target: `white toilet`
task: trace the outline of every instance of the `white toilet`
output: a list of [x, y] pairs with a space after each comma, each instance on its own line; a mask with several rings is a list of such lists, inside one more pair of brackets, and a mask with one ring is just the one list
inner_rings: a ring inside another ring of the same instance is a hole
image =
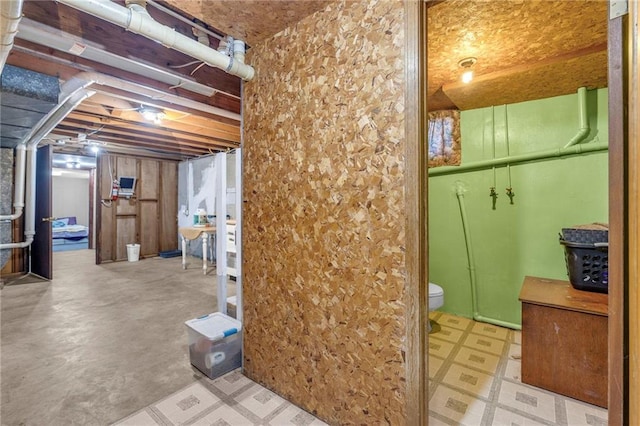
[[435, 310], [443, 306], [444, 302], [444, 292], [442, 288], [438, 285], [430, 282], [429, 285], [429, 311]]
[[[444, 302], [444, 292], [442, 288], [438, 285], [433, 283], [429, 283], [429, 311], [435, 310], [443, 306]], [[429, 319], [428, 324], [428, 331], [431, 332], [431, 323]]]

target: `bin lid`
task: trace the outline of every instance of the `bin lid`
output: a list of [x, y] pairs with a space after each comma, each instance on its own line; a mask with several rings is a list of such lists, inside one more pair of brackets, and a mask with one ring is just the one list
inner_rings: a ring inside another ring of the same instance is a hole
[[216, 312], [211, 314], [205, 315], [185, 322], [186, 326], [203, 335], [211, 340], [217, 340], [236, 333], [242, 329], [242, 323], [239, 321], [231, 317], [220, 312]]

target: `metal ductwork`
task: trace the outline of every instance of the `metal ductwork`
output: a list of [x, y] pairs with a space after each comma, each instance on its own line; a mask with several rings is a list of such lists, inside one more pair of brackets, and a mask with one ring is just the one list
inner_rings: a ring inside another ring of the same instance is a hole
[[[59, 100], [60, 86], [57, 78], [12, 66], [6, 64], [0, 77], [1, 104], [0, 119], [0, 141], [2, 164], [2, 178], [0, 186], [0, 248], [14, 248], [25, 247], [25, 243], [13, 247], [12, 238], [12, 221], [19, 218], [29, 210], [28, 197], [25, 204], [25, 178], [33, 160], [32, 155], [24, 142], [32, 132], [33, 128], [43, 121], [50, 111], [55, 108]], [[11, 255], [10, 250], [0, 250], [0, 268], [4, 265]]]

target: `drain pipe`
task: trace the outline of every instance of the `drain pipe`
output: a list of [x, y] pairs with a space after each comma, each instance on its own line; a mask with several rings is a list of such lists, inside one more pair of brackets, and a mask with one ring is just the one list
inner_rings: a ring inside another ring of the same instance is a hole
[[14, 186], [14, 213], [10, 215], [0, 215], [0, 220], [15, 220], [22, 216], [24, 208], [25, 177], [26, 171], [26, 155], [25, 157], [26, 150], [24, 144], [19, 144], [16, 148], [16, 174]]
[[559, 148], [531, 153], [499, 158], [492, 160], [488, 160], [469, 163], [458, 166], [448, 166], [431, 168], [427, 171], [429, 176], [437, 176], [478, 170], [490, 168], [494, 166], [511, 165], [527, 162], [548, 159], [593, 152], [608, 151], [608, 142], [593, 142], [588, 144], [580, 144], [565, 148]]
[[580, 126], [578, 133], [563, 147], [566, 148], [576, 145], [585, 140], [590, 132], [590, 128], [588, 120], [587, 107], [587, 103], [586, 94], [587, 92], [586, 87], [580, 87], [578, 90], [578, 103]]
[[604, 151], [608, 150], [608, 142], [592, 142], [588, 144], [578, 144], [583, 141], [590, 132], [587, 115], [586, 88], [583, 87], [578, 90], [578, 94], [580, 114], [580, 128], [577, 133], [564, 147], [530, 153], [504, 157], [489, 160], [485, 160], [464, 164], [457, 166], [448, 166], [432, 168], [428, 170], [428, 176], [434, 176], [478, 170], [506, 165], [511, 165], [526, 162], [549, 159], [592, 152]]
[[58, 0], [59, 2], [92, 15], [160, 43], [167, 47], [181, 52], [194, 58], [201, 60], [209, 65], [222, 69], [231, 74], [239, 77], [246, 81], [251, 80], [254, 76], [255, 72], [253, 68], [232, 57], [227, 56], [198, 42], [198, 41], [177, 32], [171, 28], [156, 21], [150, 16], [144, 7], [134, 2], [127, 2], [127, 8], [108, 0]]
[[62, 85], [59, 104], [52, 111], [42, 118], [22, 142], [27, 150], [27, 161], [28, 166], [27, 181], [27, 204], [25, 212], [25, 242], [0, 244], [0, 249], [19, 248], [27, 247], [32, 243], [35, 232], [35, 182], [36, 160], [35, 152], [40, 141], [51, 131], [81, 102], [95, 93], [86, 89], [94, 84], [102, 85], [129, 91], [178, 105], [240, 120], [240, 115], [189, 99], [185, 99], [148, 87], [94, 72], [82, 72], [73, 77]]
[[37, 157], [36, 153], [38, 145], [42, 139], [52, 130], [81, 102], [95, 93], [94, 91], [90, 91], [84, 90], [93, 82], [80, 79], [72, 78], [61, 87], [60, 102], [52, 111], [42, 118], [26, 138], [21, 142], [22, 149], [26, 149], [27, 160], [26, 195], [27, 205], [25, 211], [25, 240], [21, 242], [8, 243], [0, 244], [0, 249], [8, 249], [29, 247], [33, 242], [35, 234], [36, 183]]
[[0, 28], [2, 28], [2, 33], [0, 37], [0, 73], [4, 67], [10, 51], [13, 47], [13, 43], [22, 15], [23, 0], [5, 0], [0, 2]]
[[[0, 27], [3, 31], [0, 35], [0, 73], [2, 72], [9, 54], [13, 46], [13, 43], [22, 15], [23, 0], [16, 0], [14, 1], [6, 1], [0, 2]], [[16, 175], [14, 187], [14, 212], [9, 215], [0, 215], [0, 220], [15, 220], [22, 216], [24, 205], [24, 191], [25, 169], [26, 163], [24, 146], [18, 145], [16, 148]]]
[[471, 295], [473, 315], [474, 320], [512, 329], [521, 330], [521, 325], [487, 317], [480, 315], [478, 308], [477, 281], [475, 262], [471, 237], [464, 199], [464, 190], [460, 184], [457, 184], [456, 189], [456, 194], [458, 201], [461, 217], [467, 255], [468, 265], [471, 287]]

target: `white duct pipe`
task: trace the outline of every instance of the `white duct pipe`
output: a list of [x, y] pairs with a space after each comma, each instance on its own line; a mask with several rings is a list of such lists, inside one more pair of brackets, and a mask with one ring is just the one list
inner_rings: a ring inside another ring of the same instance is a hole
[[[35, 199], [36, 181], [35, 177], [36, 165], [36, 151], [37, 147], [35, 145], [27, 147], [26, 154], [29, 173], [27, 174], [26, 197], [29, 204], [25, 210], [25, 241], [21, 242], [6, 243], [0, 244], [0, 249], [6, 249], [25, 248], [30, 246], [34, 240], [35, 232]], [[23, 148], [27, 145], [22, 144]], [[33, 203], [29, 202], [33, 199]]]
[[27, 153], [29, 169], [30, 173], [27, 175], [26, 196], [28, 206], [25, 212], [25, 241], [24, 243], [26, 247], [32, 242], [35, 235], [35, 216], [36, 182], [37, 158], [37, 144], [33, 144], [27, 146]]
[[32, 244], [35, 234], [36, 181], [37, 159], [36, 153], [39, 142], [63, 120], [68, 114], [72, 110], [81, 102], [88, 97], [92, 96], [95, 92], [84, 90], [93, 82], [80, 79], [71, 79], [61, 87], [61, 92], [59, 97], [60, 101], [58, 105], [42, 118], [26, 138], [21, 143], [22, 149], [26, 148], [27, 160], [26, 195], [27, 205], [25, 211], [25, 241], [20, 242], [0, 244], [0, 249], [25, 248]]
[[50, 113], [43, 117], [22, 142], [27, 148], [27, 162], [29, 166], [27, 177], [27, 207], [25, 211], [25, 241], [20, 243], [10, 243], [0, 244], [0, 249], [28, 247], [32, 242], [35, 231], [35, 174], [36, 168], [34, 151], [41, 140], [50, 132], [81, 102], [96, 92], [84, 90], [94, 84], [103, 85], [145, 95], [154, 99], [159, 99], [189, 108], [224, 116], [240, 120], [240, 115], [234, 113], [170, 94], [148, 87], [94, 72], [82, 72], [63, 84], [59, 98], [60, 102]]
[[168, 102], [177, 105], [207, 113], [240, 121], [240, 115], [220, 108], [167, 93], [157, 89], [135, 83], [130, 82], [106, 75], [92, 72], [84, 72], [73, 77], [80, 79], [91, 81], [91, 84], [96, 84], [110, 87], [146, 96], [152, 99]]
[[224, 93], [204, 84], [199, 83], [184, 76], [163, 70], [156, 67], [114, 54], [104, 50], [102, 46], [95, 45], [80, 38], [27, 18], [23, 18], [20, 25], [20, 29], [17, 38], [68, 53], [116, 68], [142, 76], [209, 97], [217, 93]]
[[0, 220], [15, 220], [22, 216], [24, 205], [25, 180], [26, 168], [25, 144], [19, 144], [16, 148], [16, 161], [14, 191], [14, 213], [10, 215], [0, 215]]
[[22, 12], [23, 0], [5, 0], [0, 2], [0, 27], [2, 30], [0, 37], [0, 72], [2, 71], [8, 57], [9, 53], [13, 46], [13, 42], [22, 16]]
[[253, 68], [204, 45], [193, 39], [177, 32], [171, 28], [161, 24], [152, 19], [143, 7], [133, 4], [128, 8], [107, 0], [58, 0], [59, 2], [107, 21], [133, 32], [159, 42], [168, 47], [205, 62], [210, 65], [224, 70], [247, 81], [252, 79], [255, 72]]

